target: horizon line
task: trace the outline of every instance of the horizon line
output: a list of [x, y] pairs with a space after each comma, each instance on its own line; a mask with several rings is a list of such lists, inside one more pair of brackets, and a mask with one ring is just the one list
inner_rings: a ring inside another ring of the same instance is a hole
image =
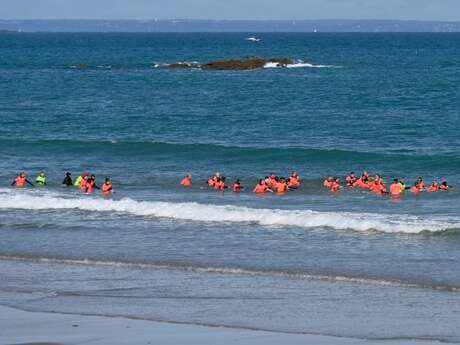
[[408, 22], [431, 23], [435, 22], [450, 23], [460, 23], [460, 19], [458, 20], [413, 19], [379, 19], [373, 18], [369, 19], [335, 18], [309, 19], [213, 19], [191, 18], [155, 18], [145, 19], [127, 18], [119, 19], [113, 18], [109, 19], [101, 18], [43, 18], [21, 19], [6, 19], [0, 18], [0, 21], [59, 21], [63, 20], [68, 21], [134, 21], [145, 22], [168, 21], [203, 21], [226, 22], [296, 22], [319, 21], [364, 21], [387, 22]]

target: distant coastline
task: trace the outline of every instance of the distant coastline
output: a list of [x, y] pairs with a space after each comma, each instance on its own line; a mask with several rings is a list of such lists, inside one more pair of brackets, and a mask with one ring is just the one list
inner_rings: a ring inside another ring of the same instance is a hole
[[124, 32], [310, 32], [314, 33], [327, 32], [460, 32], [460, 22], [430, 21], [380, 20], [253, 20], [194, 20], [190, 19], [152, 20], [66, 20], [62, 19], [48, 20], [0, 20], [0, 32]]

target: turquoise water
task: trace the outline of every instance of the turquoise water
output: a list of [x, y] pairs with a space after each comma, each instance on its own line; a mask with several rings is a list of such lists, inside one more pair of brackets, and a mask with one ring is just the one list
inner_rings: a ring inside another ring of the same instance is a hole
[[[459, 123], [460, 36], [456, 34], [263, 34], [258, 44], [247, 43], [245, 34], [38, 34], [0, 35], [0, 265], [1, 269], [0, 302], [27, 309], [129, 316], [174, 321], [369, 338], [425, 337], [460, 342], [460, 234], [459, 193], [460, 144]], [[344, 176], [351, 171], [380, 173], [388, 183], [395, 177], [405, 177], [410, 184], [420, 175], [428, 182], [445, 179], [455, 187], [447, 193], [404, 195], [399, 201], [347, 189], [334, 196], [320, 186], [324, 176]], [[156, 64], [247, 57], [287, 57], [311, 64], [303, 68], [230, 71], [171, 70], [152, 67]], [[65, 172], [95, 172], [99, 183], [107, 176], [112, 177], [116, 193], [110, 201], [60, 186]], [[281, 197], [274, 195], [258, 197], [249, 192], [259, 178], [274, 172], [285, 177], [295, 169], [304, 180], [301, 189]], [[206, 189], [206, 178], [218, 170], [231, 182], [239, 177], [247, 189], [239, 195]], [[8, 186], [21, 169], [32, 179], [41, 169], [46, 171], [49, 183], [45, 189], [14, 190]], [[193, 174], [193, 188], [184, 191], [178, 183], [186, 173]]]

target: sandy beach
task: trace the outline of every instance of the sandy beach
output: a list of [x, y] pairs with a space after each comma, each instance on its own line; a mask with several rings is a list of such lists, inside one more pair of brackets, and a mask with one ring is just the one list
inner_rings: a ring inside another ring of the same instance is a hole
[[302, 344], [322, 345], [351, 344], [373, 345], [382, 344], [403, 345], [426, 344], [433, 344], [437, 342], [418, 340], [368, 340], [315, 335], [292, 334], [238, 329], [167, 323], [114, 317], [86, 316], [51, 313], [29, 312], [7, 307], [0, 306], [0, 345], [33, 345], [82, 344], [101, 345], [134, 344], [162, 344], [166, 345], [187, 344], [196, 344], [205, 345], [220, 344], [225, 345], [229, 344], [268, 345], [283, 344], [287, 345]]

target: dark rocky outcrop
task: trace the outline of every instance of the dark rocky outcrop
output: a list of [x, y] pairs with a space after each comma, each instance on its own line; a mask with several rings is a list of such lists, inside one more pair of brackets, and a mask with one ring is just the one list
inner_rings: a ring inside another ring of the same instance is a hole
[[274, 59], [251, 58], [246, 59], [238, 59], [220, 60], [209, 62], [204, 64], [194, 63], [177, 63], [165, 65], [155, 65], [155, 67], [160, 67], [177, 69], [198, 68], [205, 70], [250, 70], [262, 68], [268, 63], [276, 63], [280, 67], [284, 67], [289, 64], [293, 64], [292, 60], [285, 58]]

